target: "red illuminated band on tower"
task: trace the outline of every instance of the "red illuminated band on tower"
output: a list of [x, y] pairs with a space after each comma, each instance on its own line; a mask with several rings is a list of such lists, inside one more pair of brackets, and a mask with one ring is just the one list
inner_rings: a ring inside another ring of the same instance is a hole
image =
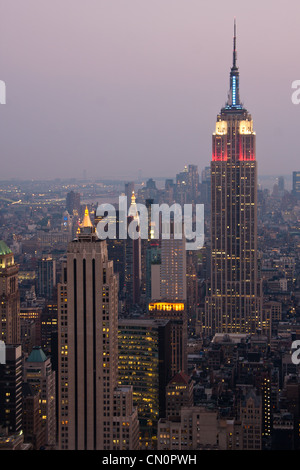
[[213, 144], [212, 161], [226, 161], [228, 160], [227, 147], [227, 140], [226, 135], [213, 135]]
[[254, 142], [255, 137], [252, 133], [248, 135], [240, 135], [239, 138], [239, 161], [255, 161], [256, 159], [255, 155]]

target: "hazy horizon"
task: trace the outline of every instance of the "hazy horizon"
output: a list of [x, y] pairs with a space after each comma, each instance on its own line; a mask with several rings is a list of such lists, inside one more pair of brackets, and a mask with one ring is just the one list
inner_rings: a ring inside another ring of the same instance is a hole
[[292, 82], [300, 78], [297, 50], [299, 31], [300, 4], [294, 0], [287, 6], [267, 0], [262, 3], [255, 0], [248, 5], [234, 0], [212, 3], [177, 0], [125, 0], [89, 0], [88, 4], [82, 0], [29, 0], [25, 2], [2, 0], [1, 5], [0, 34], [0, 79], [5, 81], [7, 89], [7, 104], [0, 106], [1, 180], [16, 178], [27, 179], [82, 178], [85, 171], [87, 178], [136, 180], [140, 177], [173, 177], [189, 164], [197, 164], [200, 172], [211, 161], [211, 139], [217, 115], [227, 98], [232, 57], [233, 18], [237, 20], [237, 43], [241, 98], [253, 118], [257, 139], [258, 175], [291, 175], [292, 171], [299, 170], [298, 143], [298, 126], [300, 107], [292, 104]]

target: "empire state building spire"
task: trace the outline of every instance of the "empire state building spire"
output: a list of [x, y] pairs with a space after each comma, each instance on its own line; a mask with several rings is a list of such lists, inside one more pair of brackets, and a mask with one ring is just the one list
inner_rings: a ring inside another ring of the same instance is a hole
[[230, 77], [230, 89], [228, 99], [226, 106], [228, 108], [241, 109], [242, 107], [240, 102], [239, 89], [239, 71], [237, 65], [237, 60], [236, 37], [236, 20], [234, 20], [234, 27], [233, 50], [233, 64], [231, 68]]

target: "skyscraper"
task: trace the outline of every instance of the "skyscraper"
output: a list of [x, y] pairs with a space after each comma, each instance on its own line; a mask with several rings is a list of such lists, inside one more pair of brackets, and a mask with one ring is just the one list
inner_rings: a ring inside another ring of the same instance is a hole
[[245, 397], [244, 396], [240, 405], [240, 420], [242, 424], [242, 430], [243, 450], [261, 450], [262, 428], [262, 400], [261, 396], [256, 394], [256, 392], [252, 389], [250, 389]]
[[198, 198], [199, 184], [199, 180], [198, 167], [195, 165], [189, 164], [191, 165], [185, 166], [184, 170], [176, 175], [176, 201], [181, 204], [190, 203], [196, 203]]
[[128, 210], [131, 203], [132, 194], [135, 192], [135, 183], [132, 181], [130, 182], [125, 183], [125, 195], [127, 198], [127, 208]]
[[211, 168], [211, 280], [210, 291], [206, 301], [205, 324], [205, 332], [209, 335], [219, 332], [230, 333], [254, 333], [261, 323], [261, 286], [258, 278], [257, 261], [257, 166], [255, 154], [255, 135], [252, 118], [241, 102], [239, 92], [239, 71], [237, 65], [236, 38], [236, 25], [234, 25], [233, 63], [230, 74], [230, 89], [227, 103], [217, 117], [216, 128], [212, 141], [213, 146]]
[[156, 434], [157, 423], [159, 418], [165, 416], [166, 403], [165, 390], [168, 381], [171, 377], [171, 345], [172, 341], [171, 332], [171, 322], [168, 320], [162, 320], [146, 319], [142, 317], [134, 319], [128, 318], [119, 319], [119, 383], [122, 385], [132, 385], [133, 389], [133, 401], [138, 410], [138, 416], [140, 424], [140, 431], [141, 439], [145, 445], [151, 446], [152, 439]]
[[294, 171], [292, 175], [292, 192], [294, 196], [298, 199], [300, 199], [300, 171]]
[[185, 238], [177, 239], [172, 235], [171, 235], [170, 239], [161, 239], [161, 269], [160, 284], [161, 282], [160, 291], [161, 299], [175, 301], [179, 300], [181, 301], [186, 300], [186, 257]]
[[187, 325], [187, 316], [184, 302], [158, 301], [149, 303], [148, 308], [148, 317], [155, 319], [162, 319], [170, 321], [171, 329], [171, 378], [179, 372], [187, 372], [187, 336], [188, 332]]
[[18, 275], [19, 269], [14, 260], [14, 255], [4, 241], [0, 241], [0, 322], [0, 340], [4, 341], [7, 344], [20, 344], [21, 340], [20, 336], [21, 332], [20, 327], [20, 304], [18, 284]]
[[[126, 220], [126, 214], [122, 215], [119, 210], [117, 210], [115, 219], [113, 217], [112, 224], [115, 220], [116, 226], [116, 233], [115, 237], [106, 239], [107, 248], [108, 252], [108, 257], [114, 261], [114, 273], [118, 275], [119, 296], [122, 298], [124, 297], [125, 275], [125, 270], [126, 244], [127, 240], [120, 238], [121, 226], [123, 224], [125, 224], [124, 219]], [[100, 219], [95, 218], [95, 224], [97, 224]]]
[[142, 276], [141, 265], [141, 237], [135, 238], [134, 233], [136, 229], [134, 228], [140, 225], [139, 215], [137, 209], [135, 193], [133, 192], [131, 196], [131, 201], [130, 210], [127, 219], [128, 229], [131, 234], [127, 239], [125, 245], [125, 279], [126, 301], [126, 305], [129, 309], [134, 305], [139, 303], [141, 294], [141, 280]]
[[180, 417], [181, 412], [181, 408], [186, 407], [191, 407], [194, 405], [193, 392], [194, 383], [189, 375], [181, 372], [174, 376], [168, 384], [166, 388], [166, 419], [174, 419]]
[[53, 291], [54, 287], [56, 283], [56, 260], [51, 257], [50, 255], [46, 255], [37, 261], [37, 295], [43, 297], [47, 299], [52, 299]]
[[100, 450], [135, 449], [138, 445], [138, 423], [136, 410], [132, 408], [132, 387], [117, 387], [118, 362], [118, 283], [113, 268], [113, 262], [108, 260], [107, 247], [106, 242], [98, 239], [87, 209], [77, 237], [68, 245], [67, 260], [63, 272], [62, 282], [58, 286], [59, 344], [59, 376], [58, 380], [59, 394], [59, 448], [63, 450]]
[[30, 442], [32, 445], [34, 450], [38, 450], [45, 446], [46, 442], [46, 429], [43, 425], [43, 419], [41, 414], [40, 397], [40, 393], [36, 390], [27, 382], [23, 382], [22, 386], [23, 404], [23, 414], [22, 427], [24, 434], [26, 442]]
[[161, 224], [160, 257], [160, 261], [156, 264], [151, 266], [152, 300], [177, 301], [186, 301], [186, 242], [183, 228], [182, 231], [182, 235], [180, 238], [176, 238], [175, 230], [179, 231], [178, 226], [177, 229], [175, 223], [172, 219], [169, 223]]
[[40, 347], [34, 347], [31, 353], [24, 363], [24, 380], [33, 387], [32, 388], [40, 394], [40, 401], [42, 421], [43, 425], [45, 428], [45, 438], [47, 445], [56, 446], [56, 401], [55, 403], [56, 393], [55, 373], [52, 369], [51, 358], [46, 356]]
[[22, 350], [21, 345], [10, 345], [6, 345], [6, 360], [5, 364], [0, 364], [0, 426], [7, 429], [9, 434], [14, 433], [19, 433], [22, 429], [22, 414], [23, 410], [22, 399]]
[[73, 191], [69, 191], [71, 192], [67, 193], [66, 200], [66, 208], [69, 214], [71, 215], [75, 212], [77, 214], [81, 213], [80, 212], [80, 200], [81, 198], [80, 193], [77, 193]]

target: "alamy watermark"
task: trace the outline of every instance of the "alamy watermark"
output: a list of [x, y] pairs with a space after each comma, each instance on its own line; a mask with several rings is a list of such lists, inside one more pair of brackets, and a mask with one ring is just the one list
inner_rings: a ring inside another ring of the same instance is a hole
[[292, 89], [296, 90], [292, 93], [291, 99], [293, 104], [296, 105], [300, 104], [300, 80], [296, 80], [292, 82]]
[[96, 228], [97, 234], [100, 240], [109, 239], [116, 239], [118, 225], [118, 239], [127, 239], [129, 235], [132, 240], [143, 239], [148, 239], [149, 235], [149, 222], [151, 239], [172, 239], [179, 240], [184, 238], [186, 243], [186, 250], [198, 250], [202, 248], [204, 244], [204, 204], [184, 204], [182, 209], [180, 204], [175, 203], [170, 206], [167, 204], [153, 204], [149, 207], [140, 203], [131, 204], [128, 210], [127, 200], [126, 196], [119, 196], [118, 220], [115, 207], [108, 203], [99, 205], [96, 212], [96, 216], [99, 221]]
[[0, 80], [0, 104], [6, 104], [6, 85], [4, 81]]
[[300, 364], [300, 340], [296, 340], [295, 342], [294, 340], [291, 346], [291, 349], [294, 350], [295, 350], [292, 354], [291, 359], [292, 363], [296, 365]]

